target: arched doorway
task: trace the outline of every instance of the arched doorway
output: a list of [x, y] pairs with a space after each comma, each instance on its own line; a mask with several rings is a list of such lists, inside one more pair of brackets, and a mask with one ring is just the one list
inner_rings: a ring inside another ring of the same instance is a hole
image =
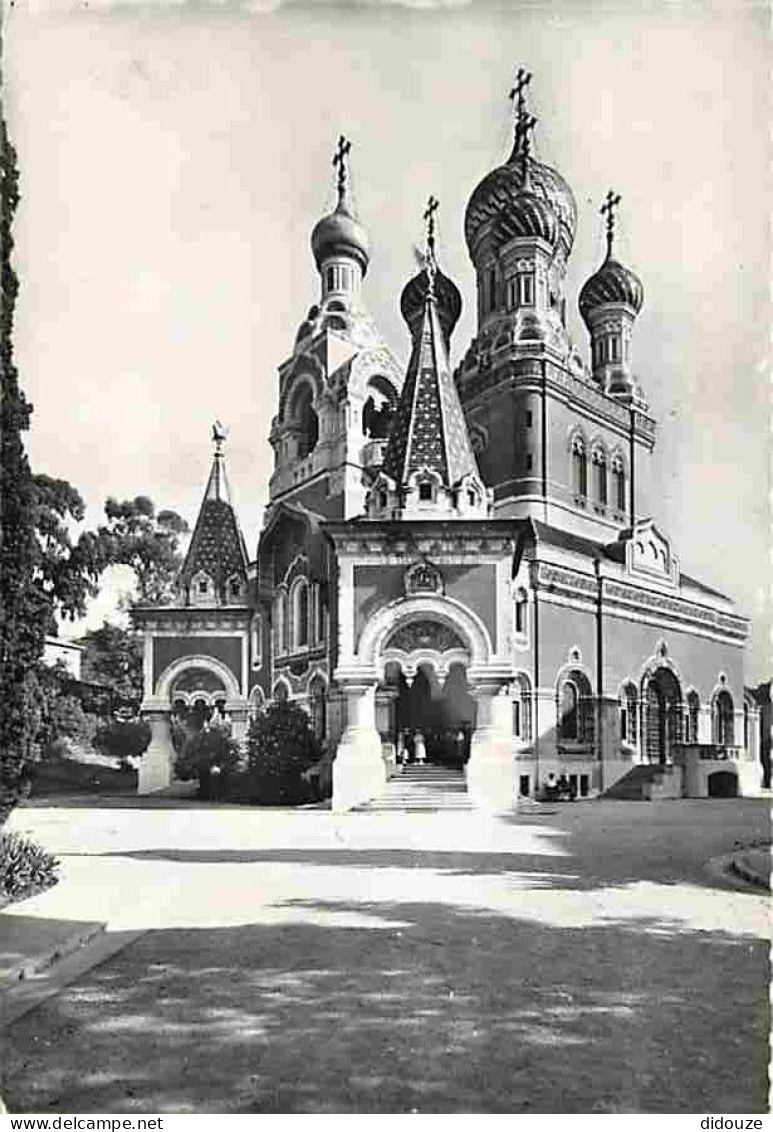
[[405, 674], [400, 665], [393, 662], [386, 667], [385, 687], [391, 689], [395, 700], [394, 718], [395, 743], [406, 762], [416, 758], [416, 737], [421, 734], [426, 761], [439, 765], [462, 766], [469, 760], [470, 739], [475, 726], [476, 704], [468, 689], [465, 668], [462, 664], [453, 664], [444, 676], [431, 664], [425, 661], [420, 664], [412, 679]]
[[674, 745], [682, 741], [683, 719], [682, 695], [678, 679], [668, 667], [659, 667], [648, 679], [643, 690], [643, 749], [645, 761], [657, 764], [666, 764], [672, 761]]

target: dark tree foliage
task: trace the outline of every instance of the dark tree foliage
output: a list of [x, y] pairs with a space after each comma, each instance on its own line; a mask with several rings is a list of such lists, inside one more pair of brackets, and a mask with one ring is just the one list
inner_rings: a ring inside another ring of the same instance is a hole
[[81, 672], [83, 680], [109, 688], [118, 702], [131, 703], [137, 705], [141, 702], [143, 689], [143, 646], [141, 636], [130, 629], [105, 621], [99, 628], [87, 632], [80, 641], [84, 648], [81, 658]]
[[97, 730], [93, 741], [94, 745], [101, 753], [116, 760], [122, 769], [131, 765], [130, 760], [142, 756], [151, 741], [151, 729], [147, 722], [139, 719], [119, 720], [115, 719], [109, 722]]
[[137, 584], [137, 604], [153, 604], [168, 602], [174, 598], [176, 581], [183, 562], [180, 546], [181, 536], [188, 532], [188, 525], [175, 511], [167, 510], [156, 512], [154, 503], [146, 496], [138, 496], [131, 500], [118, 501], [110, 496], [105, 503], [106, 524], [98, 528], [97, 537], [103, 559], [106, 563], [128, 565], [134, 572]]
[[38, 756], [45, 759], [63, 755], [62, 741], [69, 739], [82, 743], [90, 742], [96, 728], [96, 720], [86, 712], [75, 690], [77, 683], [61, 663], [51, 666], [40, 663], [28, 673], [26, 679], [28, 698], [27, 732], [28, 742], [25, 754], [29, 757]]
[[198, 779], [200, 797], [210, 797], [223, 794], [227, 779], [238, 767], [240, 759], [238, 744], [218, 726], [211, 726], [189, 734], [175, 760], [175, 770], [178, 777], [183, 780]]
[[28, 686], [25, 677], [39, 663], [51, 614], [49, 603], [34, 576], [38, 547], [34, 525], [35, 489], [21, 434], [29, 427], [31, 407], [20, 388], [13, 357], [12, 338], [18, 282], [12, 263], [12, 221], [19, 199], [16, 154], [7, 132], [6, 121], [0, 112], [0, 824], [17, 802], [22, 788], [22, 771], [27, 740]]
[[291, 804], [308, 800], [312, 795], [312, 789], [303, 774], [321, 760], [323, 752], [319, 741], [311, 728], [309, 716], [300, 706], [291, 702], [269, 704], [251, 724], [248, 739], [248, 769], [252, 795], [256, 801], [271, 804], [284, 803]]

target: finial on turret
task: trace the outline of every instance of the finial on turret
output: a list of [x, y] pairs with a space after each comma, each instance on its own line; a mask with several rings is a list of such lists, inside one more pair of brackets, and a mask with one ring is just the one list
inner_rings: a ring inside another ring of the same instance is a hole
[[426, 222], [426, 260], [434, 263], [435, 259], [435, 214], [439, 207], [439, 201], [432, 195], [430, 195], [423, 217]]
[[351, 143], [344, 135], [340, 135], [332, 161], [333, 166], [337, 168], [337, 188], [339, 201], [343, 198], [346, 190], [346, 184], [348, 173], [346, 159], [351, 150]]
[[509, 99], [514, 103], [516, 114], [516, 142], [518, 139], [518, 125], [523, 121], [526, 116], [525, 96], [524, 92], [530, 83], [532, 78], [532, 72], [526, 72], [523, 67], [519, 67], [515, 84], [509, 94]]
[[223, 447], [227, 438], [228, 429], [217, 419], [212, 426], [212, 439], [215, 451], [214, 453], [217, 458], [223, 456]]
[[621, 201], [621, 196], [615, 193], [610, 189], [608, 192], [604, 203], [599, 210], [601, 215], [606, 217], [606, 227], [607, 259], [611, 258], [612, 249], [614, 237], [615, 219], [615, 210]]

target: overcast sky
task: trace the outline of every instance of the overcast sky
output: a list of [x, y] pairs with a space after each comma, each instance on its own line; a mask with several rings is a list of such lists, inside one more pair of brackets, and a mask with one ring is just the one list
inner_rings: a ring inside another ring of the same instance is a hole
[[354, 194], [375, 246], [365, 296], [380, 327], [402, 361], [409, 342], [397, 308], [400, 288], [414, 269], [412, 245], [421, 239], [423, 205], [430, 191], [440, 199], [439, 252], [444, 271], [456, 278], [467, 303], [453, 343], [457, 359], [474, 333], [473, 275], [461, 232], [465, 205], [477, 181], [508, 155], [511, 130], [508, 91], [519, 64], [531, 69], [537, 155], [557, 166], [574, 188], [580, 214], [567, 291], [575, 338], [587, 350], [587, 336], [575, 310], [578, 288], [604, 255], [599, 203], [610, 186], [622, 194], [617, 254], [642, 276], [646, 299], [634, 336], [634, 365], [659, 423], [656, 472], [661, 503], [654, 515], [673, 537], [683, 568], [730, 594], [754, 623], [748, 677], [756, 682], [769, 674], [769, 646], [763, 624], [769, 547], [767, 444], [769, 409], [765, 365], [768, 346], [768, 13], [765, 5], [732, 0], [713, 5], [693, 3], [501, 2], [290, 4], [120, 3], [18, 0], [5, 18], [5, 102], [22, 169], [16, 260], [21, 282], [15, 349], [23, 383], [35, 405], [29, 449], [36, 469], [69, 479], [84, 495], [95, 523], [105, 496], [144, 494], [194, 520], [210, 462], [209, 428], [216, 416], [230, 425], [229, 469], [250, 550], [254, 553], [273, 458], [266, 438], [277, 395], [276, 366], [291, 353], [295, 332], [319, 289], [308, 241], [311, 227], [334, 202], [331, 154], [340, 131], [351, 137]]

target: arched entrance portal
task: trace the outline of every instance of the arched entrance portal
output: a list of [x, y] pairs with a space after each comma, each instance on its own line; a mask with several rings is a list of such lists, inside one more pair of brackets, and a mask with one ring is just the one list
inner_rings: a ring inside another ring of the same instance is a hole
[[674, 745], [682, 741], [683, 712], [681, 688], [675, 674], [668, 667], [659, 667], [647, 680], [643, 695], [643, 747], [645, 760], [650, 763], [664, 764], [672, 762]]
[[385, 685], [392, 690], [395, 702], [394, 723], [396, 748], [405, 762], [417, 759], [416, 738], [420, 733], [423, 742], [426, 761], [437, 764], [463, 766], [469, 759], [471, 735], [476, 722], [476, 705], [468, 689], [465, 668], [461, 663], [452, 665], [445, 676], [440, 675], [435, 667], [428, 662], [420, 663], [412, 681], [398, 664], [393, 662], [387, 666]]

